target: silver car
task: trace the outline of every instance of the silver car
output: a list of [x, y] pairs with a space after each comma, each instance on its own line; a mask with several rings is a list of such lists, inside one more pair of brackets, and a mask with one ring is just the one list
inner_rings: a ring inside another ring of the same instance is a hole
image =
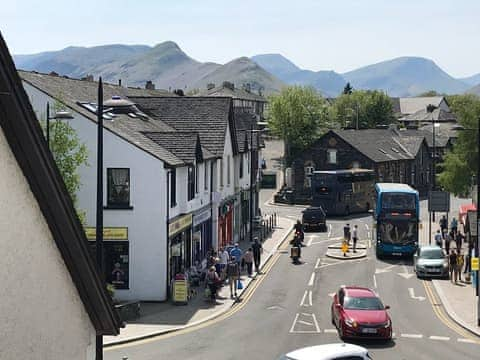
[[414, 269], [418, 277], [449, 277], [449, 268], [448, 259], [441, 247], [435, 246], [428, 245], [430, 246], [425, 246], [419, 247], [417, 251], [414, 255]]

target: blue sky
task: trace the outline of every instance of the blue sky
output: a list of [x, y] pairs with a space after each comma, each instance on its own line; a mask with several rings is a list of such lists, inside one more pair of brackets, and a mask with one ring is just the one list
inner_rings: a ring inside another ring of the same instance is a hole
[[224, 63], [236, 57], [267, 53], [281, 53], [302, 68], [343, 72], [365, 65], [400, 56], [421, 56], [430, 58], [454, 77], [461, 77], [480, 73], [480, 0], [338, 0], [334, 1], [316, 0], [243, 0], [239, 1], [195, 0], [138, 0], [134, 1], [86, 0], [81, 1], [63, 0], [9, 0], [3, 0], [0, 9], [0, 29], [12, 53], [24, 54], [61, 49], [68, 46], [90, 46], [116, 43], [153, 45], [168, 40], [175, 41], [189, 55], [197, 60]]

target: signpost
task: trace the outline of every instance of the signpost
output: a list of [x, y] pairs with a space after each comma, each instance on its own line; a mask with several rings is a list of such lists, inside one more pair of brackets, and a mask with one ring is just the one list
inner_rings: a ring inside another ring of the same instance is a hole
[[[448, 213], [450, 210], [450, 193], [442, 191], [430, 191], [428, 200], [429, 222], [429, 242], [431, 245], [432, 236], [432, 232], [431, 230], [432, 224], [432, 212], [434, 216], [436, 212], [447, 212], [447, 223], [448, 221]], [[433, 219], [435, 222], [435, 217]]]

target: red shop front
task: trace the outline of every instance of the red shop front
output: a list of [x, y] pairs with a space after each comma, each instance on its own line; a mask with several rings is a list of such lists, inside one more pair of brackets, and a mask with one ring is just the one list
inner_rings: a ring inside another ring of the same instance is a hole
[[219, 206], [218, 211], [219, 209], [218, 226], [218, 244], [219, 248], [223, 247], [232, 243], [233, 235], [233, 201], [228, 201]]

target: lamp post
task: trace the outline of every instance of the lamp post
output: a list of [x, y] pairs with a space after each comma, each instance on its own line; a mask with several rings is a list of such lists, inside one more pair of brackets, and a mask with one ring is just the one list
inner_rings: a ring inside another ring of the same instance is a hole
[[56, 112], [54, 116], [50, 117], [50, 107], [49, 102], [47, 102], [46, 109], [46, 134], [47, 146], [50, 147], [50, 120], [54, 120], [54, 119], [58, 120], [62, 120], [73, 119], [73, 117], [71, 113], [65, 110], [60, 110]]
[[[102, 80], [100, 76], [98, 86], [97, 115], [97, 186], [96, 219], [96, 261], [100, 277], [104, 278], [103, 261], [103, 91]], [[102, 335], [96, 335], [96, 360], [103, 360], [103, 339]]]
[[[249, 218], [250, 228], [249, 239], [252, 244], [253, 240], [253, 196], [254, 174], [254, 170], [253, 145], [253, 133], [259, 133], [263, 130], [254, 129], [252, 124], [250, 129], [248, 130], [250, 134], [250, 172], [250, 184], [249, 195], [250, 199], [249, 210]], [[258, 154], [259, 141], [257, 141], [256, 149]], [[256, 162], [257, 164], [257, 171], [258, 169], [258, 155], [257, 156]]]

